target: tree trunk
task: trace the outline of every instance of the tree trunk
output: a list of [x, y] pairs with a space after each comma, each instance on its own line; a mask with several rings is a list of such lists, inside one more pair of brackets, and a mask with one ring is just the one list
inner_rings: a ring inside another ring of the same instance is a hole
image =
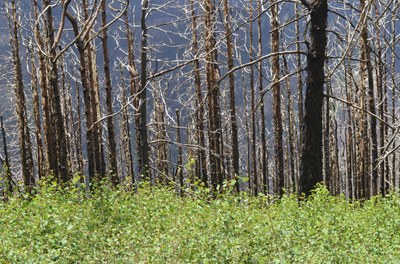
[[[136, 130], [135, 137], [137, 149], [139, 151], [140, 142], [139, 127], [139, 100], [138, 95], [140, 87], [138, 81], [138, 76], [134, 59], [134, 44], [133, 35], [130, 28], [128, 14], [126, 9], [124, 15], [125, 31], [127, 39], [128, 59], [128, 65], [130, 68], [129, 72], [130, 76], [129, 85], [130, 96], [134, 97], [133, 101], [134, 109], [134, 125]], [[125, 152], [128, 171], [131, 175], [133, 183], [136, 183], [135, 172], [132, 147], [130, 125], [128, 115], [129, 111], [126, 109], [123, 114], [123, 129], [126, 129], [124, 136], [127, 145], [125, 145]], [[122, 86], [122, 96], [126, 97], [126, 89]], [[121, 67], [121, 82], [124, 86], [123, 73]], [[138, 159], [139, 167], [141, 167], [141, 163], [140, 154]], [[137, 183], [135, 187], [137, 188]]]
[[149, 168], [149, 148], [147, 126], [147, 61], [148, 59], [147, 54], [148, 46], [147, 40], [148, 34], [147, 32], [146, 17], [148, 9], [148, 0], [142, 0], [141, 21], [141, 27], [142, 31], [141, 40], [141, 64], [140, 85], [140, 89], [138, 97], [140, 101], [139, 109], [139, 114], [140, 114], [138, 127], [139, 131], [140, 139], [139, 154], [141, 162], [139, 164], [139, 172], [142, 178], [150, 182], [151, 178]]
[[317, 0], [312, 2], [312, 5], [303, 0], [303, 4], [310, 10], [310, 30], [309, 34], [310, 40], [307, 58], [308, 67], [307, 71], [308, 75], [305, 103], [305, 111], [304, 120], [301, 129], [301, 147], [302, 151], [301, 160], [300, 183], [299, 192], [309, 196], [312, 189], [319, 183], [323, 181], [322, 166], [322, 116], [324, 77], [324, 63], [325, 65], [327, 38], [326, 34], [327, 20], [327, 0]]
[[[231, 131], [230, 135], [232, 142], [232, 163], [233, 173], [232, 178], [236, 178], [239, 174], [239, 152], [238, 133], [236, 113], [235, 85], [235, 77], [234, 72], [231, 72], [228, 77], [229, 77], [229, 109], [230, 115]], [[231, 22], [230, 17], [228, 0], [223, 0], [224, 10], [224, 15], [225, 35], [227, 50], [228, 67], [228, 71], [232, 70], [234, 66], [233, 53], [233, 48]], [[236, 185], [236, 189], [239, 193], [239, 186], [237, 181]]]
[[205, 21], [204, 25], [205, 29], [205, 39], [206, 61], [206, 80], [208, 92], [207, 97], [209, 111], [209, 128], [210, 160], [210, 173], [211, 183], [214, 190], [217, 190], [217, 186], [223, 184], [221, 161], [222, 157], [221, 152], [221, 132], [219, 112], [219, 104], [218, 100], [219, 94], [219, 87], [217, 81], [218, 77], [217, 60], [215, 33], [215, 8], [212, 0], [204, 0], [205, 16]]
[[3, 116], [0, 116], [0, 125], [2, 134], [3, 146], [4, 155], [3, 168], [5, 172], [6, 179], [5, 184], [5, 195], [8, 199], [8, 196], [12, 194], [13, 190], [13, 186], [11, 169], [10, 164], [8, 151], [6, 138], [6, 134], [3, 121]]
[[[261, 138], [261, 163], [262, 189], [265, 195], [269, 192], [269, 185], [267, 161], [267, 147], [266, 134], [265, 113], [264, 98], [265, 92], [263, 92], [264, 87], [263, 86], [263, 73], [262, 60], [258, 64], [258, 83], [260, 95], [260, 110], [261, 126], [260, 130]], [[258, 17], [257, 21], [258, 25], [258, 59], [262, 56], [263, 52], [262, 39], [262, 27], [261, 14], [262, 10], [261, 5], [262, 5], [261, 0], [258, 0]]]
[[[289, 149], [288, 154], [288, 165], [289, 169], [287, 178], [289, 183], [286, 183], [286, 190], [288, 194], [289, 194], [296, 190], [297, 186], [296, 178], [295, 153], [295, 135], [294, 112], [293, 108], [292, 99], [292, 95], [290, 79], [289, 76], [286, 80], [287, 98], [287, 118], [288, 132], [287, 130], [288, 138], [288, 144], [287, 148]], [[289, 70], [286, 57], [283, 57], [285, 70], [285, 75], [289, 75]]]
[[44, 159], [43, 148], [42, 131], [40, 117], [40, 108], [41, 110], [39, 99], [39, 93], [37, 75], [37, 70], [33, 52], [31, 49], [30, 60], [31, 58], [31, 78], [33, 98], [33, 107], [34, 117], [36, 129], [35, 133], [37, 148], [37, 172], [39, 181], [44, 175], [43, 170]]
[[[361, 34], [361, 65], [362, 77], [364, 80], [368, 80], [367, 84], [368, 98], [368, 109], [370, 113], [374, 115], [376, 114], [375, 103], [374, 85], [372, 64], [371, 59], [371, 48], [369, 44], [368, 37], [368, 31], [366, 23], [364, 23]], [[371, 151], [371, 156], [368, 162], [372, 168], [372, 178], [368, 180], [369, 184], [366, 185], [373, 184], [365, 191], [370, 192], [370, 195], [376, 195], [378, 191], [378, 179], [377, 160], [378, 156], [377, 147], [377, 122], [375, 117], [371, 115], [370, 118], [370, 125], [369, 127], [371, 135], [370, 136]], [[360, 0], [360, 9], [363, 10], [365, 6], [365, 0]]]
[[[43, 145], [45, 150], [44, 153], [43, 175], [48, 175], [51, 169], [51, 160], [55, 160], [54, 153], [52, 142], [53, 142], [51, 130], [50, 118], [51, 114], [51, 110], [49, 101], [48, 92], [46, 69], [46, 62], [44, 56], [41, 52], [38, 52], [39, 68], [39, 82], [41, 93], [41, 98], [43, 125], [43, 132], [44, 136]], [[34, 32], [36, 42], [40, 49], [44, 48], [42, 37], [41, 38], [39, 23], [35, 23]], [[37, 0], [34, 0], [34, 16], [35, 20], [39, 20], [38, 5]]]
[[[80, 71], [83, 93], [86, 121], [87, 152], [88, 158], [88, 173], [89, 181], [93, 183], [95, 179], [96, 175], [96, 169], [94, 151], [94, 132], [92, 128], [94, 122], [92, 113], [91, 94], [87, 76], [88, 74], [86, 65], [88, 65], [86, 60], [84, 43], [82, 39], [79, 37], [76, 41], [76, 45], [79, 53], [80, 65]], [[75, 37], [79, 36], [79, 32], [78, 23], [76, 19], [71, 15], [67, 12], [67, 16], [71, 23], [74, 31]]]
[[[55, 123], [53, 124], [55, 135], [51, 137], [52, 141], [53, 153], [50, 169], [58, 179], [65, 183], [68, 179], [68, 169], [67, 150], [65, 130], [63, 123], [64, 118], [62, 114], [61, 103], [58, 81], [57, 50], [57, 45], [54, 33], [53, 14], [50, 0], [43, 0], [44, 7], [46, 10], [46, 18], [45, 22], [46, 26], [46, 35], [49, 52], [48, 73], [48, 82], [51, 89], [49, 89], [51, 106], [55, 108], [53, 108], [51, 119]], [[63, 8], [67, 8], [70, 1], [63, 2]]]
[[14, 76], [14, 86], [16, 105], [18, 128], [19, 146], [21, 158], [22, 173], [25, 191], [29, 193], [34, 185], [34, 177], [31, 157], [29, 154], [31, 150], [29, 148], [28, 139], [30, 136], [26, 116], [27, 114], [25, 101], [26, 101], [24, 92], [23, 79], [19, 49], [19, 39], [18, 35], [19, 29], [19, 25], [16, 8], [15, 0], [11, 0], [11, 14], [9, 18], [9, 23], [11, 34], [10, 42], [12, 49]]
[[[122, 143], [123, 149], [120, 151], [124, 153], [125, 163], [126, 161], [127, 174], [132, 178], [132, 183], [136, 185], [135, 187], [137, 187], [135, 175], [134, 171], [134, 167], [132, 155], [131, 141], [130, 132], [129, 121], [129, 117], [128, 108], [124, 108], [122, 113], [121, 130]], [[122, 65], [120, 69], [121, 89], [121, 103], [123, 106], [127, 105], [127, 90], [125, 84], [123, 70]]]
[[119, 180], [117, 167], [115, 133], [113, 118], [110, 116], [113, 115], [112, 98], [112, 90], [110, 68], [109, 63], [108, 42], [107, 44], [108, 38], [107, 30], [106, 1], [102, 0], [101, 4], [102, 6], [102, 21], [103, 31], [102, 42], [104, 62], [105, 85], [106, 91], [106, 97], [107, 115], [109, 116], [107, 119], [108, 143], [108, 154], [110, 165], [110, 171], [111, 181], [114, 187], [119, 184]]
[[[254, 80], [254, 72], [253, 65], [250, 65], [249, 70], [249, 86], [251, 98], [251, 164], [252, 172], [250, 176], [252, 180], [251, 179], [252, 187], [252, 192], [256, 197], [258, 194], [258, 176], [257, 167], [256, 136], [256, 98]], [[252, 63], [254, 59], [253, 54], [253, 22], [252, 24], [253, 18], [253, 0], [249, 1], [249, 13], [251, 14], [250, 18], [249, 29], [249, 48], [248, 46], [249, 54], [249, 63]]]
[[183, 196], [184, 194], [184, 181], [183, 166], [182, 147], [181, 143], [180, 118], [180, 114], [178, 109], [176, 109], [176, 113], [177, 127], [176, 133], [178, 148], [177, 167], [176, 172], [177, 170], [176, 176], [176, 180], [179, 180], [179, 185], [180, 195]]
[[[206, 159], [205, 143], [204, 120], [205, 111], [204, 108], [203, 97], [201, 84], [200, 67], [200, 63], [198, 59], [195, 59], [193, 65], [193, 72], [195, 80], [195, 89], [198, 107], [197, 112], [197, 117], [198, 143], [200, 148], [198, 151], [198, 161], [197, 161], [199, 169], [197, 173], [200, 178], [205, 185], [208, 186], [207, 162]], [[192, 52], [194, 57], [198, 57], [199, 50], [198, 46], [197, 31], [197, 23], [196, 14], [194, 8], [194, 4], [193, 0], [191, 0], [190, 5], [192, 21], [192, 44], [193, 48]]]
[[[284, 181], [284, 172], [283, 149], [283, 140], [282, 135], [283, 131], [282, 126], [281, 103], [281, 96], [279, 78], [280, 74], [279, 55], [273, 55], [271, 61], [271, 67], [273, 79], [272, 90], [273, 88], [273, 113], [274, 135], [275, 162], [276, 174], [276, 180], [275, 193], [281, 196], [283, 195]], [[279, 40], [278, 5], [275, 0], [271, 0], [271, 32], [271, 53], [279, 53]]]

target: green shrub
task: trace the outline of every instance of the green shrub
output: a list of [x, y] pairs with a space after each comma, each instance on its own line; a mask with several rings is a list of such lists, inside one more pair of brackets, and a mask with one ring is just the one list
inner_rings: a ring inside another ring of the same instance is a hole
[[243, 194], [236, 196], [230, 194], [220, 195], [218, 199], [208, 199], [204, 193], [198, 192], [202, 198], [187, 197], [182, 199], [172, 189], [142, 187], [137, 194], [122, 190], [113, 190], [104, 185], [90, 195], [81, 189], [73, 187], [62, 189], [55, 184], [44, 184], [32, 199], [12, 198], [8, 204], [0, 204], [0, 263], [103, 263], [171, 263], [315, 263], [400, 263], [400, 198], [394, 194], [386, 198], [375, 198], [362, 204], [348, 204], [343, 197], [333, 197], [323, 188], [318, 189], [307, 201], [298, 202], [293, 195], [270, 203], [268, 197], [253, 198]]

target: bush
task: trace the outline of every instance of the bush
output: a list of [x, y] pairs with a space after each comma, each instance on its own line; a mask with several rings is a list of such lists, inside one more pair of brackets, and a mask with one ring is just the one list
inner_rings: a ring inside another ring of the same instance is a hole
[[267, 197], [252, 198], [247, 196], [222, 195], [217, 199], [178, 197], [174, 191], [166, 188], [141, 188], [137, 194], [103, 187], [88, 197], [84, 191], [74, 188], [62, 190], [55, 185], [44, 185], [32, 199], [12, 198], [8, 204], [0, 204], [0, 263], [7, 263], [99, 263], [103, 262], [116, 263], [170, 263], [263, 263], [267, 262], [282, 263], [368, 263], [398, 263], [400, 259], [400, 198], [395, 195], [385, 198], [376, 198], [361, 205], [357, 203], [349, 204], [341, 197], [333, 197], [323, 188], [318, 189], [307, 201], [298, 202], [295, 196], [285, 197], [270, 204]]

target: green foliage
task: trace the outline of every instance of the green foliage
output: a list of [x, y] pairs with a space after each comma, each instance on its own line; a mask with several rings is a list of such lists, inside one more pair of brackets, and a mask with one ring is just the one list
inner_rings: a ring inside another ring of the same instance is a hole
[[326, 189], [320, 187], [305, 201], [299, 202], [294, 195], [270, 202], [270, 198], [265, 196], [254, 198], [244, 194], [234, 195], [229, 192], [219, 195], [217, 199], [210, 199], [209, 192], [198, 187], [195, 195], [180, 199], [172, 189], [142, 187], [137, 194], [103, 185], [90, 194], [80, 187], [78, 178], [70, 187], [61, 189], [54, 181], [41, 185], [32, 199], [14, 197], [6, 204], [0, 203], [0, 263], [141, 263], [297, 263], [398, 263], [400, 259], [400, 198], [393, 194], [386, 198], [376, 198], [363, 203], [348, 204], [343, 197], [332, 197]]

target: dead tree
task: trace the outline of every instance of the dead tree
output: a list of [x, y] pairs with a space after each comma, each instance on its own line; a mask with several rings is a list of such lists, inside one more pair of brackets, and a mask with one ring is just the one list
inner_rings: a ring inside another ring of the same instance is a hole
[[200, 62], [198, 58], [199, 54], [198, 42], [197, 29], [197, 17], [196, 13], [194, 9], [194, 1], [192, 0], [190, 2], [190, 6], [192, 22], [192, 53], [195, 58], [193, 62], [193, 71], [197, 104], [198, 106], [196, 110], [197, 114], [196, 113], [197, 133], [197, 139], [199, 147], [198, 154], [198, 159], [196, 163], [198, 168], [197, 171], [198, 176], [207, 187], [208, 185], [208, 181], [207, 166], [205, 146], [205, 134], [204, 117], [205, 113], [203, 101], [203, 96], [202, 91], [200, 69]]
[[309, 44], [307, 58], [307, 83], [304, 114], [304, 119], [301, 128], [301, 163], [299, 189], [300, 193], [310, 194], [312, 189], [319, 183], [323, 181], [322, 172], [322, 121], [323, 91], [325, 78], [324, 69], [326, 54], [325, 56], [327, 41], [326, 31], [327, 25], [327, 0], [318, 0], [310, 2], [306, 0], [302, 0], [303, 5], [307, 8], [310, 13], [309, 38]]
[[15, 0], [11, 0], [10, 5], [10, 13], [8, 17], [9, 21], [9, 26], [11, 35], [10, 42], [12, 48], [12, 52], [14, 76], [14, 90], [16, 103], [16, 107], [18, 127], [19, 148], [21, 157], [22, 174], [23, 178], [25, 191], [30, 192], [35, 182], [33, 171], [33, 163], [30, 146], [30, 135], [27, 120], [27, 115], [26, 102], [24, 90], [23, 79], [19, 46], [19, 38], [18, 34], [19, 30], [19, 25], [16, 8]]
[[11, 169], [10, 164], [8, 151], [6, 138], [6, 134], [4, 125], [3, 120], [3, 116], [0, 116], [0, 125], [2, 134], [3, 146], [4, 156], [4, 160], [2, 160], [2, 165], [3, 169], [5, 172], [5, 183], [6, 197], [11, 194], [12, 194], [13, 190], [13, 186]]
[[[232, 178], [236, 178], [239, 174], [239, 152], [238, 133], [236, 113], [235, 85], [235, 76], [234, 72], [231, 72], [234, 66], [234, 60], [233, 55], [234, 49], [233, 45], [232, 36], [231, 21], [229, 11], [229, 5], [228, 0], [224, 0], [223, 3], [224, 17], [225, 35], [225, 39], [227, 47], [228, 71], [230, 71], [229, 77], [229, 107], [230, 119], [231, 131], [230, 135], [232, 142], [232, 167], [233, 169], [232, 174]], [[239, 185], [237, 180], [236, 189], [239, 193]]]
[[[256, 94], [254, 82], [254, 71], [252, 63], [249, 67], [249, 86], [251, 98], [250, 97], [251, 103], [251, 162], [252, 172], [251, 174], [252, 184], [251, 188], [254, 195], [257, 196], [258, 194], [258, 184], [257, 159], [256, 144], [257, 146], [256, 137]], [[249, 3], [250, 22], [249, 25], [249, 45], [248, 49], [249, 53], [249, 63], [251, 63], [254, 61], [253, 48], [253, 1], [251, 0]]]
[[[377, 147], [377, 123], [376, 119], [373, 115], [376, 115], [375, 102], [374, 82], [373, 73], [373, 68], [371, 58], [371, 48], [368, 40], [369, 36], [367, 26], [364, 22], [361, 33], [361, 59], [360, 66], [362, 74], [362, 85], [366, 85], [366, 89], [368, 94], [367, 100], [368, 110], [371, 113], [369, 122], [370, 136], [370, 148], [371, 158], [367, 161], [368, 165], [371, 169], [372, 173], [372, 178], [367, 180], [368, 182], [366, 192], [371, 192], [370, 195], [376, 195], [378, 190], [378, 179], [377, 160], [378, 156]], [[360, 9], [363, 10], [365, 6], [365, 0], [360, 0]], [[372, 186], [368, 185], [372, 184]], [[367, 142], [364, 143], [368, 144]]]
[[48, 147], [52, 147], [52, 155], [50, 165], [50, 171], [60, 180], [64, 182], [68, 180], [69, 174], [68, 176], [69, 166], [67, 156], [67, 149], [65, 129], [63, 120], [65, 119], [62, 114], [60, 94], [58, 82], [58, 67], [57, 63], [59, 56], [57, 53], [58, 46], [64, 29], [66, 12], [71, 0], [62, 0], [61, 3], [62, 7], [61, 22], [57, 31], [54, 28], [54, 23], [52, 7], [50, 0], [43, 0], [46, 17], [45, 19], [46, 35], [45, 43], [47, 44], [47, 71], [48, 75], [47, 75], [50, 93], [49, 94], [50, 104], [53, 108], [49, 117], [53, 122], [52, 126], [54, 129], [55, 135], [50, 138], [52, 142], [48, 142]]
[[[280, 73], [279, 55], [274, 55], [271, 59], [271, 68], [273, 79], [272, 90], [273, 88], [273, 113], [274, 135], [274, 140], [276, 175], [275, 188], [275, 193], [281, 196], [283, 195], [284, 181], [284, 171], [283, 148], [283, 140], [282, 136], [283, 132], [282, 126], [281, 103], [281, 97], [279, 77]], [[278, 8], [278, 4], [273, 0], [271, 2], [272, 7], [271, 8], [271, 49], [272, 53], [278, 54], [279, 50], [279, 37]]]
[[147, 74], [148, 56], [148, 35], [146, 21], [146, 17], [148, 12], [149, 2], [148, 0], [142, 0], [141, 11], [141, 28], [142, 32], [141, 37], [141, 55], [140, 88], [138, 92], [139, 106], [139, 121], [137, 129], [139, 134], [140, 139], [138, 147], [138, 153], [140, 158], [139, 167], [139, 173], [142, 178], [148, 181], [151, 179], [149, 168], [149, 147], [147, 125], [147, 86], [148, 78]]
[[210, 147], [209, 151], [210, 161], [210, 178], [213, 189], [216, 190], [218, 185], [222, 186], [223, 180], [222, 176], [223, 174], [221, 163], [222, 159], [221, 138], [221, 133], [219, 101], [219, 87], [218, 82], [217, 53], [215, 35], [215, 7], [212, 0], [204, 0], [205, 19], [204, 24], [206, 63], [205, 67], [206, 71], [207, 96], [209, 120], [209, 143]]
[[112, 91], [111, 76], [109, 62], [108, 39], [107, 28], [106, 1], [102, 0], [101, 5], [103, 34], [101, 39], [102, 41], [103, 52], [104, 64], [105, 84], [106, 92], [106, 97], [107, 115], [109, 116], [107, 119], [108, 145], [108, 153], [110, 165], [110, 170], [111, 182], [115, 187], [119, 182], [118, 172], [117, 167], [115, 133], [114, 124], [112, 116], [113, 115], [112, 98]]

